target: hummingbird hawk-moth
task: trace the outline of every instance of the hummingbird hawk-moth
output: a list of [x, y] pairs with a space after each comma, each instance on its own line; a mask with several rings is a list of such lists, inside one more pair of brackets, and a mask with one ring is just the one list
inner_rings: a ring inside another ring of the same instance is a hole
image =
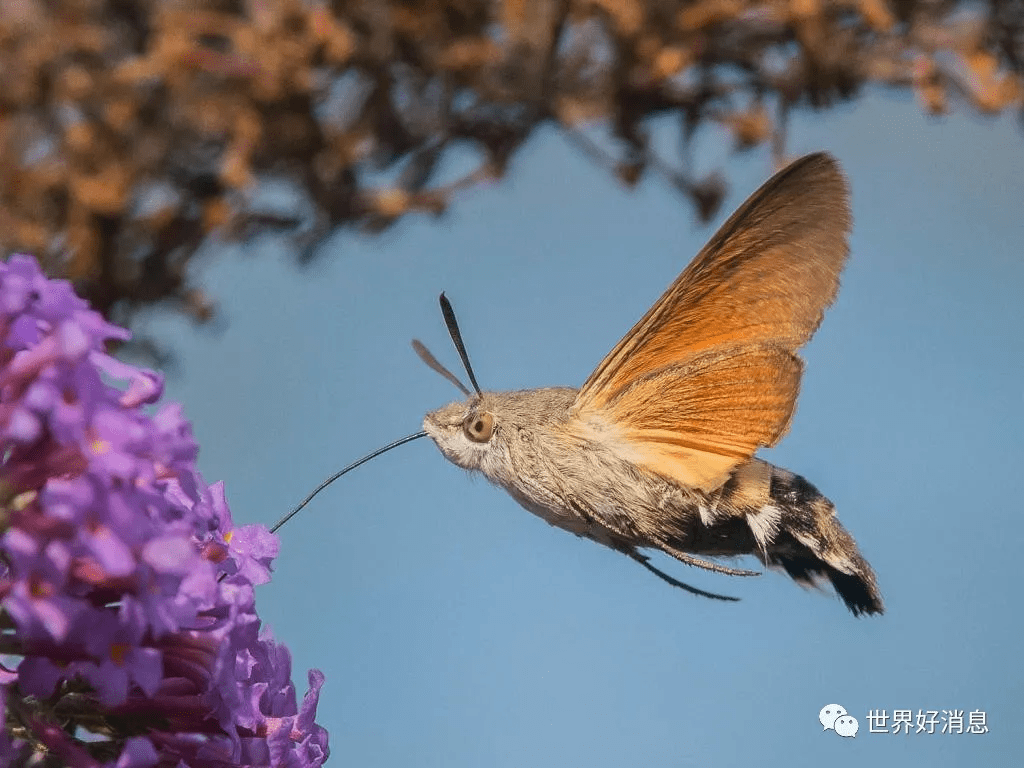
[[466, 389], [417, 342], [419, 355], [459, 386], [468, 397], [427, 414], [422, 425], [445, 457], [460, 467], [481, 472], [528, 510], [553, 525], [622, 552], [672, 584], [705, 596], [720, 597], [689, 586], [652, 566], [641, 550], [660, 550], [686, 564], [733, 575], [756, 575], [703, 558], [752, 555], [807, 585], [826, 578], [854, 615], [883, 613], [883, 604], [873, 571], [835, 515], [834, 505], [803, 477], [754, 457], [758, 447], [775, 445], [787, 431], [795, 409], [803, 364], [796, 351], [811, 337], [837, 293], [851, 223], [846, 182], [834, 158], [819, 152], [794, 162], [766, 182], [728, 220], [644, 316], [609, 353], [579, 389], [559, 387], [500, 393], [479, 390], [450, 306], [442, 294], [442, 307], [475, 391]]
[[734, 599], [692, 587], [653, 566], [642, 550], [659, 550], [684, 563], [720, 573], [753, 577], [757, 572], [730, 567], [704, 558], [752, 555], [768, 566], [781, 568], [799, 583], [814, 585], [827, 579], [854, 615], [883, 613], [883, 604], [874, 573], [836, 517], [833, 504], [803, 477], [754, 457], [759, 447], [776, 445], [788, 429], [796, 404], [803, 364], [796, 352], [813, 334], [837, 294], [851, 223], [846, 182], [835, 160], [823, 152], [801, 158], [773, 176], [734, 213], [652, 307], [603, 360], [579, 389], [556, 387], [500, 393], [480, 390], [451, 306], [443, 293], [439, 299], [447, 326], [473, 387], [471, 391], [418, 341], [412, 343], [421, 359], [460, 389], [467, 398], [426, 414], [421, 431], [381, 448], [333, 475], [271, 529], [276, 531], [333, 480], [378, 455], [406, 442], [429, 435], [446, 458], [467, 470], [478, 471], [528, 509], [551, 524], [624, 553], [668, 583], [707, 598]]

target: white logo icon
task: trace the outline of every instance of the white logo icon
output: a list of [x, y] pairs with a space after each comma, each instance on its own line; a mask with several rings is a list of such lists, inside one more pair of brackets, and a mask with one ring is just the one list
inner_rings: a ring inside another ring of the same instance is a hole
[[847, 714], [839, 717], [835, 720], [834, 729], [836, 733], [843, 737], [855, 737], [859, 727], [857, 719]]
[[848, 714], [846, 709], [842, 706], [837, 704], [829, 704], [822, 708], [819, 714], [819, 720], [824, 727], [824, 730], [834, 729], [834, 725], [837, 718]]
[[819, 720], [823, 726], [823, 730], [832, 730], [842, 737], [855, 737], [860, 725], [856, 718], [849, 715], [847, 711], [841, 704], [828, 704], [819, 711]]

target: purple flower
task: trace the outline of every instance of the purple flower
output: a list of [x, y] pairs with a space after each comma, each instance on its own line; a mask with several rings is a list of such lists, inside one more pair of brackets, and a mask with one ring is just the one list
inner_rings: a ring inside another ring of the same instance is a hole
[[131, 367], [106, 354], [105, 344], [129, 337], [87, 307], [66, 282], [47, 279], [30, 257], [14, 256], [0, 268], [0, 606], [16, 632], [0, 637], [0, 653], [21, 658], [15, 671], [0, 666], [0, 702], [5, 714], [5, 730], [0, 736], [0, 768], [32, 749], [71, 765], [111, 768], [269, 766], [319, 767], [328, 757], [327, 734], [314, 720], [323, 674], [312, 670], [301, 710], [297, 705], [288, 650], [273, 640], [256, 615], [253, 586], [268, 581], [279, 541], [262, 526], [234, 526], [221, 483], [207, 486], [195, 468], [197, 445], [178, 405], [166, 403], [149, 416], [142, 408], [158, 403], [164, 382], [159, 374]]

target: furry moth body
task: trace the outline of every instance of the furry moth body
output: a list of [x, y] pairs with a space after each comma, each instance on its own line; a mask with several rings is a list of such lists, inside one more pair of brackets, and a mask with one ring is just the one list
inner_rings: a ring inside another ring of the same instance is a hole
[[824, 153], [801, 158], [768, 181], [737, 210], [657, 302], [606, 357], [580, 389], [550, 388], [501, 393], [479, 391], [459, 338], [455, 339], [477, 392], [426, 415], [423, 426], [445, 457], [460, 467], [481, 472], [523, 506], [551, 524], [624, 553], [670, 583], [707, 596], [651, 566], [641, 550], [658, 549], [685, 563], [736, 575], [752, 575], [702, 558], [750, 554], [807, 585], [826, 578], [854, 615], [882, 613], [883, 605], [873, 572], [835, 516], [833, 505], [802, 477], [753, 457], [758, 447], [774, 445], [786, 431], [795, 408], [802, 366], [796, 351], [810, 338], [837, 293], [850, 224], [846, 185], [835, 161]]

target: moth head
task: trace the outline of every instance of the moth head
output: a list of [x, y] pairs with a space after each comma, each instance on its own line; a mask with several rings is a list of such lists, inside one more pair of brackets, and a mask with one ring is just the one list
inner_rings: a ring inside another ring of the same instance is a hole
[[556, 439], [565, 432], [571, 405], [578, 391], [571, 388], [557, 387], [509, 392], [485, 392], [448, 405], [426, 414], [423, 424], [424, 430], [448, 460], [465, 469], [482, 471], [493, 482], [504, 483], [512, 481], [520, 464], [529, 456], [537, 457], [536, 443]]
[[496, 413], [495, 404], [487, 394], [472, 396], [464, 401], [452, 403], [429, 413], [424, 418], [423, 427], [445, 457], [457, 465], [466, 469], [482, 469], [487, 459], [500, 444], [503, 427], [501, 415]]

